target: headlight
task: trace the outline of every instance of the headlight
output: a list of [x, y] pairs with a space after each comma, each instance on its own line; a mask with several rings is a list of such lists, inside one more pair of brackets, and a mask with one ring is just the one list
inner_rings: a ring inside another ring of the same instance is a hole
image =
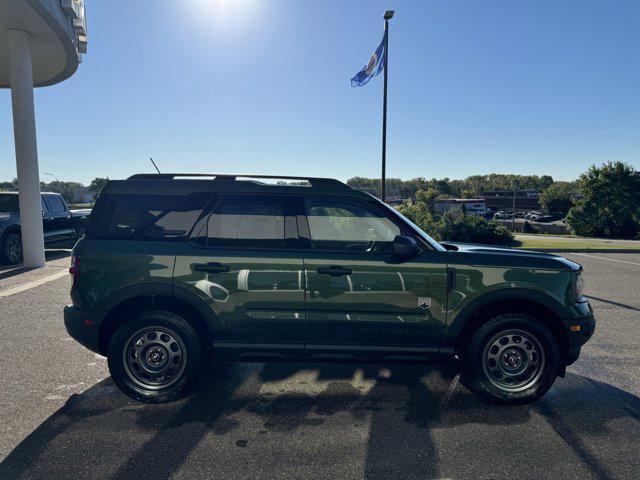
[[576, 274], [575, 281], [575, 293], [574, 291], [576, 301], [578, 301], [583, 297], [584, 291], [584, 280], [583, 276], [581, 272], [580, 272]]

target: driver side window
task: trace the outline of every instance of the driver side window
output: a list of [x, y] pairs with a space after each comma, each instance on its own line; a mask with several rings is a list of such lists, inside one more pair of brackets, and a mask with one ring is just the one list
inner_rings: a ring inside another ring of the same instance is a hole
[[396, 236], [401, 234], [400, 229], [390, 220], [381, 213], [377, 211], [355, 203], [351, 204], [347, 201], [333, 200], [332, 201], [310, 202], [307, 207], [307, 215], [312, 247], [318, 250], [323, 250], [377, 254], [383, 254], [390, 253], [390, 245]]

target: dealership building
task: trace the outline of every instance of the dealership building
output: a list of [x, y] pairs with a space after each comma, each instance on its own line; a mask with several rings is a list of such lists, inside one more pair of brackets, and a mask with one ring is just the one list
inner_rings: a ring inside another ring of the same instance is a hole
[[499, 190], [485, 191], [482, 194], [487, 210], [494, 213], [500, 210], [512, 211], [515, 204], [515, 211], [539, 211], [541, 207], [539, 201], [540, 191], [532, 189], [526, 189], [522, 190], [516, 190], [515, 195], [513, 190]]
[[45, 262], [36, 127], [34, 103], [34, 87], [50, 86], [64, 81], [75, 73], [87, 48], [87, 33], [84, 0], [0, 0], [0, 87], [11, 89], [14, 132], [24, 265], [30, 267], [42, 267]]

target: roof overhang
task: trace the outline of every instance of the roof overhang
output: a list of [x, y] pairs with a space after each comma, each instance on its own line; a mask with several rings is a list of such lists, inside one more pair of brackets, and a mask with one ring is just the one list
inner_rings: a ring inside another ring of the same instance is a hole
[[23, 30], [31, 34], [31, 48], [34, 82], [35, 87], [52, 85], [67, 79], [75, 73], [86, 49], [86, 25], [83, 0], [0, 0], [0, 88], [10, 87], [8, 47], [7, 43], [6, 30], [11, 29]]

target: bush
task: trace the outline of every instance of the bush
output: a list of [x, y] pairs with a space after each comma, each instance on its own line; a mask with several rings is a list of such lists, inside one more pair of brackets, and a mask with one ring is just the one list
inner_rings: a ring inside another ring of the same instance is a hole
[[600, 167], [592, 166], [586, 173], [582, 174], [578, 182], [580, 197], [575, 206], [571, 208], [567, 216], [567, 221], [574, 233], [581, 236], [635, 238], [640, 230], [640, 176], [631, 165], [620, 162], [608, 162]]
[[501, 223], [494, 221], [488, 221], [482, 217], [468, 215], [460, 210], [451, 210], [441, 215], [433, 206], [434, 197], [433, 192], [420, 191], [417, 196], [416, 201], [399, 206], [398, 210], [436, 240], [442, 240], [471, 243], [492, 244], [510, 244], [513, 240], [513, 234]]
[[440, 237], [446, 240], [459, 242], [487, 244], [507, 244], [513, 241], [513, 235], [503, 224], [493, 221], [488, 221], [482, 217], [467, 215], [458, 210], [452, 210], [445, 213], [442, 217], [440, 229]]
[[536, 233], [540, 233], [540, 228], [537, 227], [532, 224], [528, 221], [525, 220], [523, 228], [523, 233], [529, 233], [531, 234]]

